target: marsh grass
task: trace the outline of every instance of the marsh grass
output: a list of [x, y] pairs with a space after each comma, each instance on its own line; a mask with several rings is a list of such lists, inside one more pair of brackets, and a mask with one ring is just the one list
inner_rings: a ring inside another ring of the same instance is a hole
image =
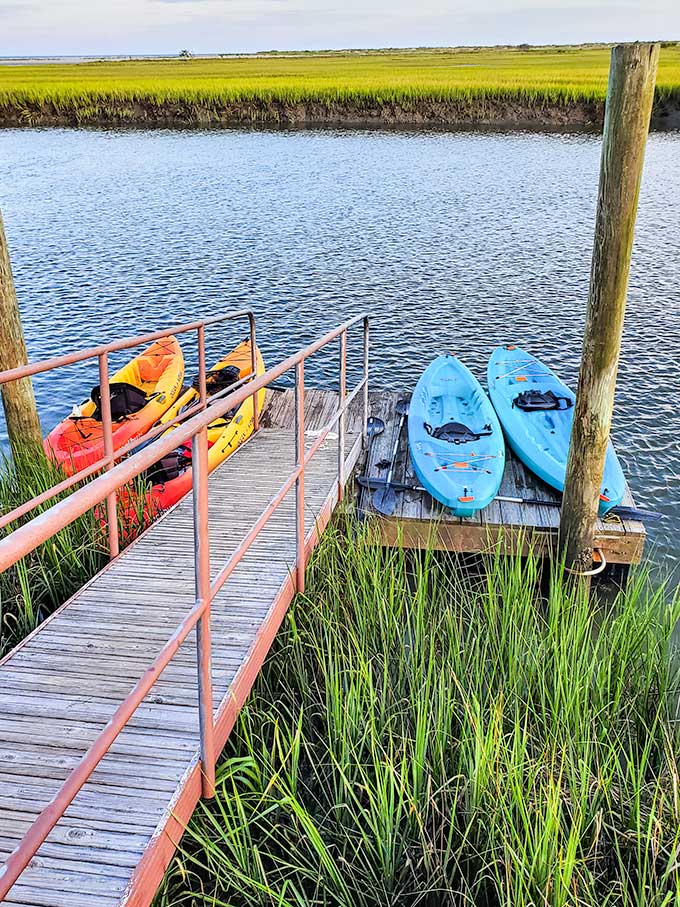
[[[98, 511], [89, 511], [41, 545], [14, 566], [0, 574], [0, 658], [18, 643], [105, 565], [108, 558], [107, 537]], [[0, 513], [6, 513], [63, 480], [65, 476], [59, 467], [45, 457], [41, 450], [30, 449], [12, 459], [5, 457], [0, 461]], [[137, 483], [127, 491], [125, 508], [119, 507], [119, 532], [125, 545], [133, 540], [145, 526], [149, 514], [145, 513], [143, 484]], [[65, 498], [70, 492], [65, 492], [33, 511], [25, 520], [45, 511], [54, 503]], [[4, 530], [0, 530], [0, 537], [8, 534], [17, 524], [11, 524]]]
[[491, 556], [477, 572], [461, 571], [453, 556], [425, 552], [421, 558], [372, 545], [368, 529], [353, 526], [347, 534], [336, 525], [327, 531], [308, 572], [308, 590], [292, 606], [250, 700], [240, 716], [219, 769], [217, 798], [198, 807], [157, 900], [157, 907], [244, 905], [376, 907], [380, 905], [483, 905], [490, 907], [615, 907], [669, 907], [680, 903], [680, 801], [677, 662], [673, 656], [672, 631], [680, 616], [680, 601], [638, 574], [612, 602], [592, 604], [556, 569], [548, 582], [535, 561]]
[[[18, 111], [27, 123], [48, 107], [55, 113], [73, 113], [83, 121], [96, 121], [97, 117], [139, 118], [138, 104], [149, 109], [180, 105], [183, 114], [218, 111], [226, 105], [253, 105], [252, 116], [258, 117], [258, 105], [312, 103], [329, 105], [337, 102], [370, 107], [398, 103], [408, 110], [422, 101], [468, 103], [511, 101], [535, 105], [604, 100], [606, 91], [610, 52], [607, 46], [571, 47], [427, 50], [403, 52], [276, 55], [222, 59], [132, 61], [10, 66], [0, 67], [0, 108]], [[660, 99], [680, 98], [680, 45], [672, 43], [662, 49], [656, 93]]]

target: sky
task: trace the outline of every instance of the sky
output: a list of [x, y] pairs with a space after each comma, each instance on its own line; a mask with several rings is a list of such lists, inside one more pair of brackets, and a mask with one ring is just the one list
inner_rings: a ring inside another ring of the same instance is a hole
[[628, 41], [638, 39], [680, 39], [680, 0], [428, 0], [0, 0], [0, 56], [130, 54], [175, 54], [185, 48], [195, 53], [228, 53], [267, 50], [515, 44], [541, 44]]

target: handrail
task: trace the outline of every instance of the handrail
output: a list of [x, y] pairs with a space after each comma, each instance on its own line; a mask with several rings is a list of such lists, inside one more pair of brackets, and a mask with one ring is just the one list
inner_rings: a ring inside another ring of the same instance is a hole
[[33, 376], [56, 368], [74, 364], [109, 353], [121, 351], [155, 341], [171, 335], [185, 333], [207, 327], [223, 321], [248, 316], [252, 328], [254, 324], [254, 312], [249, 309], [241, 309], [223, 314], [170, 327], [130, 338], [126, 338], [83, 350], [13, 368], [0, 373], [0, 384], [19, 379]]
[[[202, 792], [208, 798], [214, 795], [216, 757], [212, 697], [210, 615], [212, 601], [264, 526], [295, 484], [296, 488], [296, 591], [304, 590], [305, 544], [304, 513], [304, 469], [338, 421], [344, 428], [339, 431], [337, 495], [341, 500], [345, 465], [344, 420], [351, 403], [363, 392], [363, 426], [367, 419], [369, 319], [358, 314], [270, 370], [216, 402], [134, 454], [16, 530], [0, 542], [0, 570], [6, 569], [47, 539], [152, 465], [160, 458], [191, 438], [195, 552], [196, 601], [175, 631], [60, 788], [51, 802], [44, 808], [0, 870], [0, 901], [4, 898], [128, 722], [195, 625], [197, 629], [199, 678], [198, 689], [201, 764], [203, 769]], [[295, 370], [295, 468], [212, 583], [209, 546], [207, 425], [253, 396], [294, 366]], [[340, 379], [338, 408], [307, 452], [304, 445], [304, 361], [311, 355], [340, 337]], [[348, 329], [362, 320], [364, 328], [363, 377], [348, 396], [345, 384]]]
[[335, 339], [342, 333], [366, 317], [359, 315], [334, 329], [298, 353], [293, 355], [236, 391], [228, 395], [136, 453], [117, 464], [113, 468], [13, 531], [10, 536], [0, 540], [0, 571], [7, 569], [46, 540], [94, 507], [111, 493], [128, 483], [212, 422], [243, 403], [246, 399], [279, 378], [293, 367]]
[[[75, 485], [105, 468], [109, 460], [104, 457], [67, 478], [9, 512], [0, 516], [0, 530], [19, 519], [42, 504]], [[143, 435], [134, 438], [115, 450], [115, 460], [120, 459], [128, 453], [160, 434], [167, 432], [169, 428], [168, 424], [164, 423], [155, 425]], [[172, 423], [181, 423], [204, 409], [206, 404], [199, 402], [178, 413]], [[208, 407], [212, 405], [214, 401], [222, 396], [229, 390], [234, 390], [249, 381], [255, 373], [249, 372], [244, 377], [235, 382], [227, 389], [211, 395], [207, 402]]]
[[[0, 372], [0, 385], [93, 358], [98, 358], [102, 406], [102, 431], [105, 456], [6, 514], [0, 516], [0, 530], [21, 517], [99, 471], [112, 469], [115, 461], [168, 428], [158, 424], [144, 434], [133, 438], [120, 448], [114, 450], [112, 420], [110, 408], [108, 354], [138, 346], [174, 335], [197, 330], [199, 370], [199, 402], [185, 413], [178, 416], [176, 421], [182, 421], [194, 412], [202, 410], [207, 406], [205, 332], [205, 327], [247, 316], [249, 323], [251, 354], [251, 375], [257, 372], [256, 332], [254, 312], [250, 309], [239, 309], [219, 315], [124, 339]], [[114, 491], [107, 495], [107, 526], [110, 558], [116, 557], [119, 551], [117, 512], [117, 499]], [[258, 428], [257, 398], [254, 398], [254, 429]], [[241, 379], [240, 384], [248, 380], [250, 375]]]
[[[336, 411], [331, 418], [319, 432], [317, 438], [305, 454], [301, 463], [296, 463], [295, 467], [279, 490], [270, 501], [258, 521], [253, 526], [229, 560], [211, 583], [211, 593], [212, 599], [216, 596], [238, 564], [241, 558], [255, 540], [259, 531], [268, 519], [303, 473], [306, 466], [327, 438], [335, 424], [345, 415], [353, 401], [365, 385], [365, 376]], [[339, 495], [342, 496], [339, 483]], [[339, 446], [339, 453], [343, 449]]]

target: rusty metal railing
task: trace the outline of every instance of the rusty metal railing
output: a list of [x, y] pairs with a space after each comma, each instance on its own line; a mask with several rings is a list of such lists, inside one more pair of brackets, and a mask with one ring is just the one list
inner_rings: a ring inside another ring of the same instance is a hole
[[[359, 315], [345, 322], [304, 349], [240, 387], [206, 403], [205, 384], [201, 389], [201, 409], [175, 428], [118, 463], [110, 464], [108, 470], [0, 540], [0, 571], [7, 569], [59, 531], [135, 478], [181, 444], [192, 438], [192, 476], [195, 550], [195, 603], [78, 764], [0, 869], [0, 901], [7, 894], [173, 658], [193, 628], [197, 628], [198, 701], [203, 797], [214, 796], [216, 760], [212, 692], [210, 620], [212, 601], [288, 493], [295, 486], [295, 523], [296, 543], [295, 576], [297, 592], [304, 591], [305, 547], [304, 480], [306, 466], [338, 424], [337, 499], [342, 500], [345, 471], [345, 425], [347, 411], [359, 394], [363, 394], [363, 430], [354, 447], [365, 441], [368, 400], [369, 316]], [[211, 581], [208, 514], [208, 425], [259, 392], [294, 367], [295, 371], [295, 467], [216, 577]], [[310, 356], [339, 338], [339, 376], [338, 407], [309, 448], [305, 451], [304, 364]], [[346, 388], [347, 331], [359, 322], [363, 323], [363, 377], [349, 394]], [[47, 367], [42, 363], [0, 374], [0, 381], [21, 377], [80, 360], [67, 356], [52, 361]], [[114, 344], [79, 355], [106, 355]], [[183, 327], [198, 330], [226, 316]], [[164, 332], [146, 335], [140, 342], [168, 335]]]
[[[242, 309], [198, 321], [181, 324], [170, 328], [112, 342], [107, 344], [0, 372], [0, 385], [94, 358], [98, 358], [101, 401], [104, 457], [9, 512], [0, 516], [0, 530], [26, 515], [39, 506], [98, 472], [111, 469], [116, 461], [137, 447], [167, 430], [168, 425], [156, 425], [143, 435], [135, 437], [124, 445], [114, 449], [113, 430], [110, 404], [108, 354], [150, 343], [174, 335], [197, 331], [199, 394], [198, 403], [179, 414], [176, 421], [183, 421], [207, 406], [205, 334], [206, 327], [230, 320], [247, 318], [249, 323], [251, 350], [251, 373], [243, 377], [237, 384], [246, 383], [257, 371], [255, 314], [249, 309]], [[119, 552], [117, 509], [117, 498], [115, 490], [106, 499], [108, 545], [110, 558], [115, 558]], [[257, 431], [259, 417], [256, 397], [254, 400], [254, 426]], [[220, 394], [216, 394], [210, 399], [215, 400]]]

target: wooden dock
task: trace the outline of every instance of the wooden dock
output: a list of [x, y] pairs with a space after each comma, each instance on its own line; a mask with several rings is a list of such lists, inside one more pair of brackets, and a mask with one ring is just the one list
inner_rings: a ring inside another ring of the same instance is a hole
[[[0, 663], [0, 858], [5, 860], [78, 762], [195, 600], [192, 499], [188, 496], [154, 525]], [[142, 907], [148, 905], [200, 795], [195, 637], [192, 633], [8, 894], [5, 902], [23, 907]], [[295, 491], [294, 486], [214, 601], [212, 609], [213, 682], [217, 747], [222, 748], [264, 659], [294, 593], [295, 531]], [[294, 466], [293, 392], [269, 392], [260, 430], [210, 477], [210, 539], [213, 564], [224, 564]], [[337, 502], [338, 434], [329, 436], [305, 470], [306, 549], [307, 557]], [[312, 444], [338, 404], [334, 393], [307, 390], [305, 447]], [[350, 410], [345, 450], [358, 457], [359, 417]]]
[[[429, 543], [439, 548], [465, 553], [484, 552], [500, 543], [504, 551], [527, 553], [530, 547], [539, 551], [555, 547], [559, 525], [560, 508], [546, 504], [518, 504], [496, 500], [473, 518], [454, 517], [427, 493], [415, 491], [399, 493], [394, 516], [387, 517], [377, 514], [371, 504], [372, 492], [362, 488], [359, 493], [359, 508], [361, 513], [374, 516], [381, 541], [386, 545], [398, 544], [411, 548], [420, 548]], [[634, 564], [641, 560], [645, 541], [645, 529], [640, 521], [613, 519], [597, 521], [595, 544], [604, 552], [608, 564]], [[384, 478], [387, 471], [375, 465], [389, 459], [395, 431], [395, 403], [403, 394], [382, 392], [371, 394], [370, 413], [385, 421], [385, 432], [373, 439], [365, 471], [367, 475]], [[505, 472], [499, 492], [499, 496], [557, 502], [560, 495], [533, 475], [508, 449]], [[408, 450], [407, 432], [405, 426], [399, 444], [394, 480], [400, 483], [417, 484]], [[633, 498], [629, 489], [622, 503], [633, 507]]]
[[[6, 859], [50, 800], [195, 601], [192, 498], [186, 497], [0, 662], [0, 857]], [[201, 794], [195, 646], [192, 633], [8, 894], [5, 902], [24, 907], [147, 907]], [[255, 679], [295, 591], [295, 505], [293, 488], [215, 599], [212, 610], [213, 698], [217, 747], [221, 750]], [[210, 539], [213, 564], [225, 563], [294, 466], [294, 403], [292, 391], [270, 391], [260, 430], [209, 478]], [[557, 533], [559, 508], [494, 502], [474, 519], [454, 518], [423, 492], [400, 493], [394, 516], [377, 518], [382, 543], [420, 548], [427, 543], [458, 552], [483, 552], [501, 541], [504, 551], [525, 551], [529, 545], [553, 545]], [[330, 435], [305, 470], [306, 554], [307, 558], [337, 503], [338, 435]], [[641, 556], [646, 534], [640, 522], [598, 522], [597, 541], [610, 563], [635, 563]], [[394, 406], [400, 394], [379, 392], [370, 394], [370, 413], [386, 421], [385, 433], [375, 438], [362, 471], [384, 477], [377, 464], [388, 457], [395, 429]], [[500, 495], [556, 500], [555, 493], [530, 475], [510, 455]], [[305, 448], [314, 441], [337, 407], [337, 394], [307, 390]], [[349, 412], [345, 451], [353, 451], [346, 474], [360, 457], [361, 415], [356, 407]], [[395, 481], [414, 482], [404, 430], [398, 452]], [[371, 493], [361, 490], [357, 499], [361, 513], [372, 514]]]

